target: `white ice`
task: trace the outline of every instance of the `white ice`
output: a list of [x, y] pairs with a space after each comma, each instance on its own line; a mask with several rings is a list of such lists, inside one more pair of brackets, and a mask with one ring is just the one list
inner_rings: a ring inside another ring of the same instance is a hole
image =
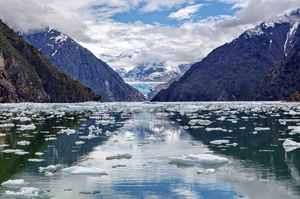
[[300, 147], [300, 143], [287, 139], [283, 142], [283, 146], [286, 152], [289, 152], [296, 149]]
[[9, 179], [11, 180], [6, 181], [1, 184], [3, 186], [21, 186], [28, 185], [29, 183], [24, 181], [23, 179], [17, 179], [13, 180]]
[[66, 168], [61, 171], [61, 172], [70, 174], [79, 175], [92, 175], [107, 174], [107, 172], [106, 171], [96, 167], [84, 167], [78, 166], [74, 166], [72, 167]]
[[170, 157], [170, 163], [174, 163], [180, 165], [185, 165], [189, 166], [200, 165], [205, 166], [212, 165], [216, 165], [226, 163], [230, 161], [227, 158], [221, 157], [215, 155], [209, 154], [197, 154], [199, 155], [190, 154], [188, 155], [185, 155], [177, 157]]
[[216, 140], [212, 141], [209, 143], [217, 145], [224, 144], [228, 144], [229, 142], [229, 140]]
[[29, 141], [20, 141], [16, 143], [19, 145], [23, 145], [21, 146], [30, 145], [31, 142]]
[[216, 170], [211, 168], [209, 169], [199, 169], [197, 172], [197, 174], [207, 174], [216, 173]]
[[129, 159], [133, 157], [129, 154], [127, 153], [125, 154], [120, 154], [112, 156], [110, 156], [106, 157], [106, 160], [120, 159], [124, 158]]

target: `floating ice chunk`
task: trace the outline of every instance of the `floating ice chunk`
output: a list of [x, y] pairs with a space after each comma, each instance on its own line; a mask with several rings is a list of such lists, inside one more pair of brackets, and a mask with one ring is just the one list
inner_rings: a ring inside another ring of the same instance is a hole
[[6, 123], [8, 124], [4, 124], [0, 125], [0, 127], [12, 127], [16, 126], [12, 123]]
[[300, 126], [288, 126], [288, 129], [292, 129], [291, 133], [295, 134], [296, 133], [300, 133]]
[[287, 139], [285, 139], [285, 141], [283, 143], [283, 147], [287, 153], [288, 152], [289, 152], [296, 149], [300, 147], [300, 143]]
[[220, 128], [222, 127], [210, 128], [208, 127], [204, 129], [208, 132], [213, 131], [228, 131], [225, 129]]
[[29, 162], [40, 162], [44, 161], [44, 159], [28, 159]]
[[0, 137], [3, 137], [7, 135], [5, 134], [0, 133]]
[[257, 131], [261, 131], [270, 130], [270, 128], [268, 127], [255, 127], [255, 129], [253, 130]]
[[86, 136], [79, 136], [80, 139], [91, 139], [99, 137], [93, 134], [90, 134]]
[[112, 156], [110, 156], [106, 157], [106, 160], [120, 159], [124, 158], [129, 159], [133, 157], [129, 154], [127, 153], [125, 154], [120, 154]]
[[216, 170], [211, 168], [209, 169], [201, 169], [197, 171], [197, 174], [211, 174], [216, 172]]
[[61, 172], [75, 175], [92, 175], [107, 174], [107, 172], [106, 171], [96, 167], [86, 167], [76, 166], [74, 166], [72, 167], [67, 168], [61, 170], [63, 171]]
[[215, 165], [224, 164], [229, 162], [229, 160], [227, 158], [221, 157], [215, 155], [207, 154], [199, 154], [197, 155], [191, 154], [187, 155], [185, 155], [178, 157], [171, 157], [170, 160], [171, 160], [170, 163], [173, 163], [179, 165], [185, 165], [189, 166], [200, 165], [204, 166]]
[[54, 165], [49, 165], [51, 166], [43, 167], [39, 167], [39, 172], [41, 173], [45, 172], [50, 171], [52, 172], [56, 170], [58, 168]]
[[65, 129], [62, 129], [60, 132], [61, 134], [66, 133], [67, 135], [74, 134], [76, 131], [74, 129], [70, 129], [69, 128]]
[[18, 187], [22, 186], [30, 184], [29, 183], [24, 181], [23, 179], [18, 179], [14, 180], [9, 180], [5, 182], [4, 182], [0, 185], [9, 187], [14, 186], [18, 186], [16, 187], [20, 186]]
[[45, 141], [52, 141], [58, 139], [55, 137], [48, 137], [50, 138], [45, 138]]
[[30, 145], [31, 142], [29, 141], [20, 141], [16, 143], [19, 145], [23, 145], [21, 146]]
[[40, 156], [44, 154], [45, 153], [39, 152], [37, 152], [34, 154]]
[[16, 192], [8, 190], [3, 195], [6, 197], [12, 198], [10, 197], [17, 198], [49, 198], [53, 196], [47, 195], [43, 195], [43, 191], [40, 190], [40, 189], [32, 187], [23, 187], [19, 189], [19, 192]]
[[8, 149], [1, 151], [4, 153], [14, 153], [23, 151], [24, 150], [16, 149]]
[[31, 152], [21, 151], [16, 151], [15, 154], [19, 155], [23, 155], [28, 154]]
[[77, 141], [76, 140], [75, 145], [81, 145], [85, 143], [84, 141]]
[[24, 131], [25, 130], [31, 130], [36, 129], [36, 126], [33, 124], [29, 124], [31, 125], [20, 125], [20, 128], [18, 130]]
[[0, 145], [0, 147], [6, 147], [10, 145], [7, 144], [4, 144]]
[[233, 146], [235, 147], [239, 144], [237, 143], [233, 143], [231, 144], [226, 144], [226, 146]]
[[216, 140], [212, 141], [209, 143], [217, 145], [224, 144], [228, 144], [229, 142], [229, 140]]

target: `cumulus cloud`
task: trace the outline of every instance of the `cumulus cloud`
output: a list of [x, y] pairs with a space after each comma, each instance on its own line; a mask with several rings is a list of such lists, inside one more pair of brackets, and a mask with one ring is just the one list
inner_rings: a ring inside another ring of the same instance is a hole
[[240, 10], [241, 11], [236, 12], [235, 17], [229, 20], [225, 20], [224, 22], [220, 23], [220, 26], [225, 28], [228, 27], [235, 27], [241, 25], [245, 25], [249, 24], [254, 25], [259, 23], [267, 19], [274, 18], [287, 12], [291, 10], [291, 9], [295, 9], [300, 7], [300, 1], [298, 0], [283, 0], [285, 1], [279, 0], [251, 0], [244, 9]]
[[[172, 9], [178, 9], [178, 11], [169, 15], [169, 18], [180, 20], [191, 18], [200, 9], [205, 9], [202, 4], [197, 3], [197, 0], [85, 0], [25, 0], [0, 0], [0, 18], [12, 28], [27, 32], [43, 29], [49, 26], [55, 27], [72, 37], [85, 47], [89, 49], [99, 58], [101, 54], [113, 56], [116, 56], [126, 51], [131, 53], [138, 50], [142, 51], [136, 55], [134, 59], [111, 63], [111, 66], [116, 68], [123, 67], [131, 68], [139, 64], [154, 61], [166, 61], [172, 64], [178, 64], [186, 62], [194, 62], [199, 61], [215, 48], [235, 38], [248, 28], [252, 27], [267, 19], [283, 14], [288, 11], [300, 7], [300, 0], [216, 0], [220, 2], [232, 5], [231, 9], [242, 8], [232, 16], [211, 16], [205, 19], [193, 22], [189, 21], [184, 23], [177, 27], [167, 26], [163, 26], [159, 24], [145, 24], [140, 21], [133, 23], [124, 23], [113, 21], [110, 17], [118, 13], [130, 12], [132, 10], [136, 10], [142, 13]], [[214, 2], [210, 0], [200, 2], [211, 4]], [[109, 61], [110, 57], [101, 57], [105, 61]]]
[[203, 5], [204, 4], [197, 4], [199, 5], [188, 6], [179, 10], [176, 12], [171, 13], [168, 17], [169, 18], [178, 20], [189, 19], [191, 18], [193, 14], [199, 10]]

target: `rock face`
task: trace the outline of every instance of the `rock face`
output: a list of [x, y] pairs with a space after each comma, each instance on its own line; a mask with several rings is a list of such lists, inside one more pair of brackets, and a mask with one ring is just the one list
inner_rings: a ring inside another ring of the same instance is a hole
[[[285, 57], [282, 61], [275, 63], [261, 83], [248, 98], [248, 100], [267, 100], [265, 101], [272, 100], [286, 100], [293, 94], [300, 90], [300, 51], [290, 53], [286, 58]], [[297, 99], [297, 97], [292, 97], [293, 99]], [[293, 95], [296, 96], [298, 95]]]
[[86, 86], [91, 88], [95, 93], [102, 96], [107, 101], [141, 101], [145, 100], [144, 96], [140, 92], [124, 82], [122, 78], [111, 68], [104, 62], [96, 57], [88, 50], [77, 43], [71, 38], [55, 29], [50, 28], [45, 31], [27, 35], [20, 33], [21, 36], [29, 43], [36, 47], [52, 62], [54, 66], [74, 79], [77, 80]]
[[160, 91], [151, 101], [219, 101], [242, 100], [246, 100], [255, 89], [262, 81], [265, 77], [270, 69], [275, 63], [280, 61], [290, 54], [300, 49], [299, 40], [299, 26], [300, 16], [298, 9], [276, 20], [269, 20], [264, 22], [252, 29], [246, 31], [230, 43], [225, 44], [212, 51], [208, 56], [201, 61], [193, 65], [179, 80], [170, 85], [168, 89]]
[[24, 40], [0, 20], [0, 102], [71, 102], [94, 101], [101, 101], [104, 99], [92, 92], [90, 88], [85, 87], [77, 81], [73, 80], [65, 74], [56, 69], [47, 58], [33, 46], [24, 41]]

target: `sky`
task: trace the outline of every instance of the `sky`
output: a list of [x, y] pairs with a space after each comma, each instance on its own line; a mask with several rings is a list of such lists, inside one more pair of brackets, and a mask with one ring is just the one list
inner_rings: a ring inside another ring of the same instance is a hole
[[[201, 61], [209, 53], [217, 47], [230, 42], [246, 30], [254, 27], [265, 20], [278, 17], [291, 10], [300, 8], [300, 0], [172, 0], [62, 0], [0, 0], [0, 19], [14, 29], [27, 33], [38, 31], [50, 26], [58, 29], [72, 38], [114, 68], [124, 68], [128, 70], [138, 65], [165, 61], [168, 65], [176, 65]], [[131, 55], [131, 59], [116, 59], [121, 53]]]

